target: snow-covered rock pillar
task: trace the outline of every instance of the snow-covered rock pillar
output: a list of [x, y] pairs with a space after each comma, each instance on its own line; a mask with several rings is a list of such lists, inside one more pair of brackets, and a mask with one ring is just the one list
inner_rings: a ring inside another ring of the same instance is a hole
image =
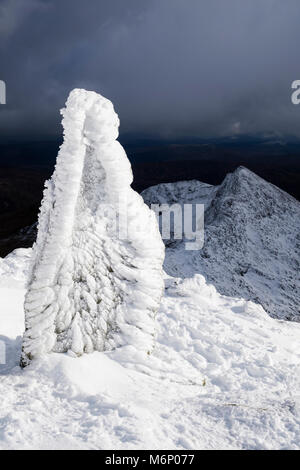
[[117, 141], [119, 120], [110, 101], [93, 92], [75, 89], [70, 94], [63, 112], [64, 142], [60, 149], [53, 177], [47, 182], [40, 211], [37, 242], [34, 247], [31, 271], [25, 302], [25, 329], [21, 362], [24, 367], [33, 359], [50, 352], [68, 352], [73, 355], [113, 349], [117, 347], [130, 344], [147, 352], [153, 348], [155, 335], [155, 316], [163, 290], [162, 268], [164, 249], [159, 232], [155, 215], [144, 203], [142, 198], [130, 187], [132, 180], [132, 171], [124, 149]]

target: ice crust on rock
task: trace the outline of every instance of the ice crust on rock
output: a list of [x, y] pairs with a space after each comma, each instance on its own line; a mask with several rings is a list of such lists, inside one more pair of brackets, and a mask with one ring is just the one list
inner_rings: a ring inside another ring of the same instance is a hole
[[[54, 175], [46, 184], [39, 217], [37, 241], [33, 249], [32, 263], [25, 303], [25, 331], [23, 342], [22, 362], [25, 366], [30, 360], [50, 352], [68, 352], [72, 355], [80, 355], [87, 352], [110, 350], [120, 346], [129, 344], [147, 352], [152, 350], [155, 336], [155, 313], [158, 309], [163, 290], [162, 266], [164, 255], [164, 247], [159, 232], [155, 215], [144, 203], [142, 198], [130, 187], [133, 178], [130, 163], [122, 146], [117, 142], [119, 121], [111, 102], [97, 93], [78, 89], [71, 92], [63, 111], [64, 142], [59, 151]], [[121, 237], [118, 228], [124, 225], [123, 218], [127, 215], [127, 233]]]

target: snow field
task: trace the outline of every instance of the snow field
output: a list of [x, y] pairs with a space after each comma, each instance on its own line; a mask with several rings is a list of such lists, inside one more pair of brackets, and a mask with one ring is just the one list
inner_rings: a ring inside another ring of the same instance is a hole
[[0, 262], [0, 330], [7, 347], [7, 365], [0, 365], [0, 449], [222, 449], [298, 449], [300, 442], [300, 355], [299, 348], [300, 324], [271, 319], [261, 307], [243, 300], [222, 296], [199, 275], [185, 280], [165, 277], [166, 290], [157, 319], [158, 326], [157, 345], [151, 356], [129, 345], [109, 352], [96, 352], [77, 358], [64, 354], [50, 354], [21, 370], [18, 365], [24, 321], [22, 302], [25, 291], [24, 282], [28, 268], [30, 250], [18, 250]]

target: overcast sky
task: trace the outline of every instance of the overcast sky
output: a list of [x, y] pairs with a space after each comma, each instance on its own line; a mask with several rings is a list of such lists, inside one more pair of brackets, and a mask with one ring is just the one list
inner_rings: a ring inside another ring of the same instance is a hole
[[94, 90], [112, 100], [121, 120], [121, 132], [172, 139], [183, 136], [214, 137], [244, 134], [263, 134], [279, 136], [294, 135], [300, 136], [300, 106], [291, 105], [291, 82], [300, 78], [300, 0], [44, 0], [0, 0], [0, 78], [7, 84], [7, 105], [0, 105], [0, 138], [8, 139], [53, 137], [61, 134], [59, 109], [63, 106], [69, 91], [76, 86]]

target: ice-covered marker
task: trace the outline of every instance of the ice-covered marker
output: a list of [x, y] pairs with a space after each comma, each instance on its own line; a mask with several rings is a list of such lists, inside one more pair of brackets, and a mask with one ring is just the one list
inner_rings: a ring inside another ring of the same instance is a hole
[[97, 93], [76, 88], [71, 92], [63, 111], [64, 141], [59, 151], [55, 170], [45, 189], [39, 216], [37, 241], [34, 245], [31, 270], [25, 302], [25, 329], [22, 352], [21, 365], [25, 366], [33, 359], [51, 352], [68, 352], [74, 356], [95, 351], [103, 351], [126, 345], [132, 345], [138, 349], [147, 352], [152, 350], [155, 338], [155, 316], [163, 291], [162, 265], [164, 256], [164, 250], [155, 215], [144, 203], [142, 198], [130, 186], [133, 178], [130, 164], [122, 145], [117, 141], [119, 120], [111, 102]]

